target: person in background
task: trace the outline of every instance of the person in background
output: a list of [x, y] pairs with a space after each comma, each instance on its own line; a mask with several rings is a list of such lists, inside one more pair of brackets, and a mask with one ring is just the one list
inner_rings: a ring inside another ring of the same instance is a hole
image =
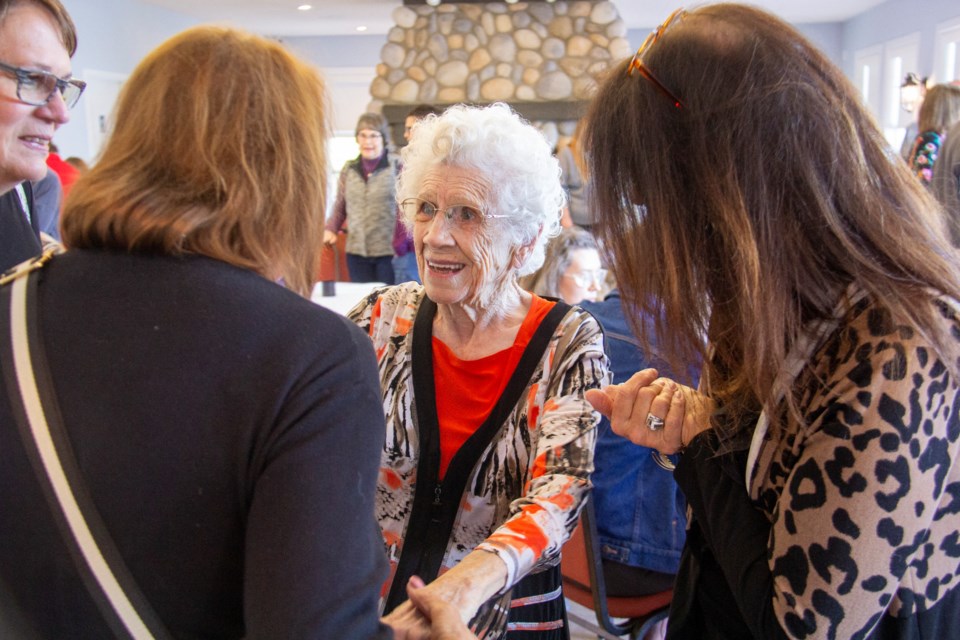
[[44, 178], [32, 184], [34, 206], [33, 212], [37, 220], [38, 227], [41, 234], [41, 244], [48, 238], [58, 242], [60, 238], [58, 227], [63, 199], [62, 186], [58, 174], [49, 167]]
[[[103, 554], [125, 590], [135, 583], [169, 637], [296, 638], [393, 638], [378, 616], [379, 589], [388, 569], [373, 513], [378, 457], [385, 436], [375, 358], [368, 337], [344, 318], [308, 301], [322, 232], [327, 170], [325, 89], [315, 69], [270, 40], [231, 29], [198, 26], [172, 38], [144, 58], [124, 84], [116, 108], [116, 124], [94, 169], [75, 185], [60, 222], [66, 250], [30, 276], [39, 315], [35, 344], [43, 347], [63, 429], [74, 450], [82, 482], [118, 553]], [[35, 638], [112, 638], [113, 611], [100, 612], [104, 593], [71, 552], [35, 474], [8, 395], [0, 392], [0, 513], [18, 515], [0, 519], [0, 574]], [[11, 317], [9, 286], [0, 291], [0, 317]]]
[[952, 243], [960, 249], [960, 120], [948, 130], [935, 165], [931, 187], [933, 193], [943, 207]]
[[501, 103], [485, 108], [455, 106], [418, 124], [404, 153], [398, 191], [405, 219], [412, 228], [423, 285], [410, 282], [374, 291], [348, 314], [371, 337], [379, 361], [383, 406], [388, 422], [377, 495], [377, 514], [392, 570], [386, 589], [385, 618], [398, 628], [419, 628], [425, 617], [403, 600], [408, 577], [415, 572], [428, 584], [423, 589], [450, 602], [486, 637], [525, 638], [533, 628], [540, 639], [567, 638], [558, 553], [574, 528], [589, 487], [597, 415], [585, 400], [585, 391], [606, 382], [607, 364], [598, 323], [578, 308], [543, 299], [520, 288], [517, 278], [540, 267], [547, 239], [557, 232], [564, 199], [557, 162], [543, 136]]
[[590, 195], [589, 170], [584, 160], [581, 140], [583, 131], [584, 120], [581, 118], [577, 123], [573, 136], [569, 139], [568, 143], [561, 148], [558, 155], [562, 173], [562, 181], [568, 197], [567, 212], [570, 221], [575, 225], [589, 231], [596, 222], [594, 211], [590, 205]]
[[[637, 445], [613, 432], [605, 416], [598, 425], [591, 499], [595, 504], [607, 595], [615, 597], [645, 595], [671, 589], [685, 538], [685, 501], [675, 481], [654, 460], [651, 449]], [[656, 366], [665, 377], [672, 377], [669, 367], [655, 355], [657, 347], [652, 344], [649, 352], [643, 350], [628, 325], [618, 291], [613, 291], [599, 302], [597, 296], [607, 271], [600, 268], [600, 258], [595, 238], [588, 231], [575, 227], [564, 230], [548, 244], [544, 266], [533, 276], [532, 291], [540, 295], [558, 297], [568, 304], [576, 304], [593, 316], [603, 328], [605, 352], [609, 359], [614, 383], [623, 383], [640, 370]]]
[[431, 115], [439, 115], [443, 112], [440, 108], [427, 104], [420, 104], [413, 108], [407, 115], [404, 122], [404, 138], [408, 144], [411, 139], [414, 126], [421, 120]]
[[[668, 380], [649, 368], [624, 383], [588, 393], [588, 399], [611, 420], [612, 430], [663, 455], [678, 454], [673, 473], [693, 513], [673, 593], [668, 630], [669, 638], [909, 638], [950, 636], [960, 610], [957, 516], [960, 487], [960, 257], [947, 240], [937, 204], [903, 164], [891, 161], [886, 140], [845, 74], [788, 23], [753, 7], [723, 3], [673, 13], [643, 44], [634, 57], [613, 68], [590, 107], [587, 146], [602, 245], [607, 251], [634, 331], [646, 345], [643, 316], [652, 318], [656, 346], [680, 379]], [[682, 366], [703, 361], [700, 391], [695, 391]]]
[[598, 300], [605, 286], [607, 270], [602, 268], [600, 256], [594, 236], [586, 230], [577, 227], [563, 228], [559, 234], [549, 241], [543, 266], [538, 271], [522, 281], [522, 286], [537, 295], [558, 298], [569, 304], [578, 304], [584, 301], [594, 301]]
[[65, 159], [66, 163], [74, 167], [81, 175], [87, 172], [90, 168], [88, 163], [84, 160], [76, 156], [71, 156]]
[[41, 253], [40, 222], [34, 212], [32, 181], [42, 180], [47, 172], [46, 159], [50, 142], [59, 127], [69, 121], [69, 111], [82, 94], [85, 84], [71, 78], [71, 58], [77, 47], [76, 28], [60, 0], [1, 0], [0, 5], [0, 272]]
[[[393, 263], [395, 276], [395, 284], [410, 281], [421, 282], [417, 266], [412, 236], [403, 220], [402, 213], [398, 210], [392, 246], [394, 251]], [[404, 129], [404, 138], [408, 144], [411, 139], [413, 129], [417, 122], [430, 115], [438, 115], [442, 111], [431, 105], [422, 104], [413, 108], [405, 118]]]
[[367, 282], [394, 283], [393, 250], [392, 242], [397, 216], [395, 185], [399, 159], [389, 151], [389, 127], [384, 117], [375, 113], [365, 113], [357, 120], [356, 137], [361, 153], [356, 159], [348, 161], [342, 168], [334, 207], [324, 233], [324, 243], [334, 245], [342, 228], [347, 225], [346, 256], [351, 282]]
[[938, 84], [929, 89], [920, 108], [918, 123], [920, 133], [916, 139], [911, 153], [910, 168], [923, 184], [930, 185], [937, 159], [948, 129], [955, 123], [960, 121], [960, 86]]
[[64, 199], [68, 196], [73, 184], [80, 176], [80, 172], [78, 169], [62, 159], [58, 152], [57, 146], [51, 142], [50, 145], [50, 152], [47, 157], [46, 162], [48, 167], [57, 174], [59, 178]]
[[[598, 427], [591, 498], [595, 508], [606, 592], [609, 597], [629, 597], [647, 595], [672, 589], [686, 536], [686, 501], [672, 475], [662, 468], [655, 457], [656, 450], [636, 444], [614, 432], [608, 418], [603, 416]], [[614, 384], [623, 384], [639, 371], [655, 367], [663, 378], [675, 378], [670, 367], [657, 353], [657, 345], [653, 340], [645, 349], [631, 329], [618, 291], [614, 289], [600, 302], [583, 301], [579, 305], [600, 323], [605, 335], [605, 351], [609, 359]], [[664, 623], [646, 638], [661, 638], [666, 628]], [[694, 386], [697, 378], [696, 367], [687, 367]], [[651, 326], [649, 319], [644, 319], [645, 325]]]
[[[915, 114], [922, 103], [927, 89], [928, 78], [921, 79], [915, 72], [908, 72], [900, 86], [900, 103], [901, 109], [910, 114]], [[906, 128], [903, 140], [900, 149], [900, 155], [906, 163], [910, 163], [915, 141], [919, 133], [917, 117], [916, 114]]]

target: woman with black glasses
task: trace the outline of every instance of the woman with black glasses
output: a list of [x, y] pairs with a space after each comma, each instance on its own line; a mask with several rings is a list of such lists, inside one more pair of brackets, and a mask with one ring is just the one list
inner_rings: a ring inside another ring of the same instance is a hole
[[931, 638], [952, 635], [960, 608], [960, 539], [956, 530], [960, 502], [960, 360], [960, 261], [947, 240], [937, 206], [902, 162], [890, 160], [886, 142], [843, 73], [794, 29], [772, 15], [742, 5], [720, 4], [674, 15], [605, 82], [592, 106], [587, 143], [604, 247], [611, 249], [617, 281], [638, 333], [648, 335], [642, 316], [654, 318], [656, 343], [680, 372], [683, 363], [703, 360], [703, 373], [698, 391], [643, 370], [626, 383], [587, 394], [620, 435], [665, 454], [680, 454], [673, 473], [693, 512], [675, 589], [668, 638]]
[[77, 44], [75, 28], [69, 15], [58, 0], [22, 0], [0, 4], [0, 272], [40, 253], [41, 249], [39, 220], [34, 211], [31, 181], [41, 180], [47, 173], [46, 159], [53, 136], [58, 128], [69, 121], [69, 109], [75, 105], [86, 84], [71, 78], [71, 59]]

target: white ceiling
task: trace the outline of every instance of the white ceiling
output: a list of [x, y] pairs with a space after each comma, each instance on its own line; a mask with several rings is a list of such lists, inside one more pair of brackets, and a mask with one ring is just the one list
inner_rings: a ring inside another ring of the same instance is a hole
[[[391, 16], [394, 9], [402, 5], [402, 0], [138, 0], [142, 3], [159, 6], [195, 17], [204, 22], [226, 23], [266, 35], [289, 36], [320, 35], [356, 35], [360, 26], [366, 27], [366, 34], [385, 34], [393, 24]], [[839, 22], [850, 18], [886, 0], [752, 0], [752, 4], [762, 7], [793, 23]], [[648, 28], [657, 24], [677, 6], [677, 0], [620, 0], [616, 4], [628, 28]], [[299, 12], [297, 6], [310, 3], [312, 10]]]

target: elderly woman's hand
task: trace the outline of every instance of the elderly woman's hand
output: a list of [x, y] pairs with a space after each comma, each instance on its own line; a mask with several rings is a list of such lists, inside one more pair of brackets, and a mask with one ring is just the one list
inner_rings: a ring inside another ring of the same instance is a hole
[[[448, 606], [459, 615], [461, 623], [472, 619], [481, 605], [506, 585], [506, 565], [496, 554], [481, 550], [474, 550], [457, 565], [424, 587], [418, 577], [412, 585], [418, 589], [419, 601], [444, 602], [448, 605], [440, 605], [444, 610]], [[393, 628], [399, 639], [418, 639], [424, 637], [422, 633], [430, 626], [429, 616], [416, 605], [417, 600], [412, 599], [400, 605], [384, 618], [384, 622]]]
[[409, 599], [384, 618], [383, 622], [391, 627], [397, 640], [476, 640], [476, 636], [471, 632], [461, 617], [460, 610], [439, 594], [425, 587], [423, 580], [417, 576], [412, 576], [406, 588]]
[[458, 610], [449, 603], [424, 589], [424, 583], [419, 577], [413, 576], [407, 584], [407, 593], [411, 603], [430, 621], [430, 640], [476, 640], [476, 637], [462, 621]]
[[656, 369], [646, 369], [637, 373], [626, 382], [618, 385], [610, 385], [601, 390], [589, 390], [585, 396], [595, 409], [609, 418], [614, 432], [636, 444], [656, 449], [662, 453], [669, 454], [675, 453], [685, 447], [696, 435], [710, 427], [709, 418], [713, 409], [713, 401], [693, 389], [666, 378], [660, 378]]

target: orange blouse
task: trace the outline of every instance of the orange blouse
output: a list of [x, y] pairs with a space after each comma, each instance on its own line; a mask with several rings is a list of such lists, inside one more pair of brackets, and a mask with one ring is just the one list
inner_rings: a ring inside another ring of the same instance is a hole
[[458, 450], [485, 421], [505, 388], [525, 349], [543, 319], [555, 304], [534, 294], [532, 303], [512, 346], [491, 355], [475, 360], [463, 360], [456, 357], [447, 345], [434, 336], [432, 341], [436, 403], [440, 437], [440, 479], [444, 477], [449, 464]]

